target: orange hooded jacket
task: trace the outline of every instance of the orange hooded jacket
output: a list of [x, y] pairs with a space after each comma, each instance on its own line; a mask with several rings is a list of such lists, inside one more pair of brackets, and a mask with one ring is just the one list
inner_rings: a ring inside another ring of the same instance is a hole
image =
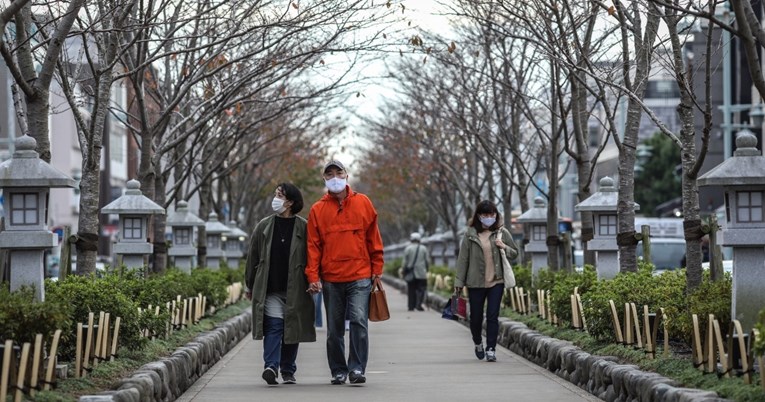
[[341, 205], [333, 195], [326, 194], [310, 208], [307, 226], [307, 249], [308, 257], [305, 271], [309, 284], [321, 280], [338, 283], [355, 281], [382, 274], [383, 266], [383, 245], [378, 226], [376, 210], [367, 196], [352, 191], [350, 187], [346, 185], [347, 195]]

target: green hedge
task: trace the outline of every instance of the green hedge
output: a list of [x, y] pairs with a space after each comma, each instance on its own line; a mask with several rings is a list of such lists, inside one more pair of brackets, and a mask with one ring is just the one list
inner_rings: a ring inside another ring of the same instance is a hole
[[64, 361], [74, 357], [77, 322], [85, 324], [89, 313], [94, 312], [97, 320], [99, 311], [110, 313], [112, 323], [117, 316], [121, 317], [120, 346], [133, 350], [143, 347], [147, 340], [138, 336], [143, 329], [153, 334], [164, 333], [170, 313], [163, 310], [158, 317], [153, 314], [138, 315], [138, 308], [146, 308], [150, 305], [163, 307], [178, 296], [191, 297], [201, 294], [207, 296], [208, 306], [221, 307], [227, 297], [226, 287], [233, 282], [244, 281], [244, 263], [237, 268], [214, 271], [206, 269], [194, 269], [190, 275], [174, 268], [169, 269], [164, 273], [143, 278], [143, 273], [135, 270], [117, 269], [86, 276], [71, 275], [60, 281], [45, 280], [46, 296], [44, 303], [35, 302], [33, 289], [24, 289], [11, 293], [4, 286], [0, 290], [0, 322], [4, 322], [0, 330], [0, 340], [11, 339], [17, 342], [31, 342], [38, 332], [49, 338], [57, 328], [63, 330], [59, 354]]

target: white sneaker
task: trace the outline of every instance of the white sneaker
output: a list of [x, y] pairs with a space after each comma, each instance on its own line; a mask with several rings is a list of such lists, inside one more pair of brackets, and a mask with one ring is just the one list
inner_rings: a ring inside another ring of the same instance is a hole
[[495, 350], [493, 349], [487, 349], [486, 352], [486, 358], [487, 362], [497, 362]]

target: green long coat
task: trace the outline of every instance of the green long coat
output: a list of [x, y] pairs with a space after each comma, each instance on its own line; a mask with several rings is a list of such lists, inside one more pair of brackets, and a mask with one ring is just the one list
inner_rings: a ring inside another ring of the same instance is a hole
[[[486, 264], [482, 248], [475, 228], [471, 226], [468, 228], [462, 241], [456, 264], [456, 275], [454, 285], [456, 287], [481, 288], [485, 286], [485, 266]], [[503, 271], [498, 248], [494, 245], [496, 236], [501, 233], [503, 243], [509, 246], [506, 252], [507, 257], [510, 261], [518, 255], [518, 248], [511, 235], [506, 229], [502, 228], [490, 234], [489, 240], [492, 245], [492, 257], [494, 265], [494, 271], [500, 279], [503, 275]]]
[[[288, 270], [287, 301], [284, 316], [284, 343], [289, 344], [304, 342], [314, 342], [316, 338], [314, 323], [315, 315], [315, 308], [312, 296], [306, 292], [308, 285], [304, 271], [307, 257], [306, 248], [306, 219], [296, 215], [291, 245]], [[270, 262], [270, 247], [272, 238], [275, 215], [271, 215], [259, 222], [252, 233], [246, 267], [246, 285], [252, 292], [252, 330], [253, 338], [259, 340], [263, 338], [264, 309]]]

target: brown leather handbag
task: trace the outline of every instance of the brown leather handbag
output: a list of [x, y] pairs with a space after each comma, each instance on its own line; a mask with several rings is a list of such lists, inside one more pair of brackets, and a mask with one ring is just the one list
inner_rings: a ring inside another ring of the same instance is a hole
[[369, 321], [375, 322], [388, 320], [390, 317], [386, 296], [380, 278], [378, 278], [373, 282], [369, 300]]

